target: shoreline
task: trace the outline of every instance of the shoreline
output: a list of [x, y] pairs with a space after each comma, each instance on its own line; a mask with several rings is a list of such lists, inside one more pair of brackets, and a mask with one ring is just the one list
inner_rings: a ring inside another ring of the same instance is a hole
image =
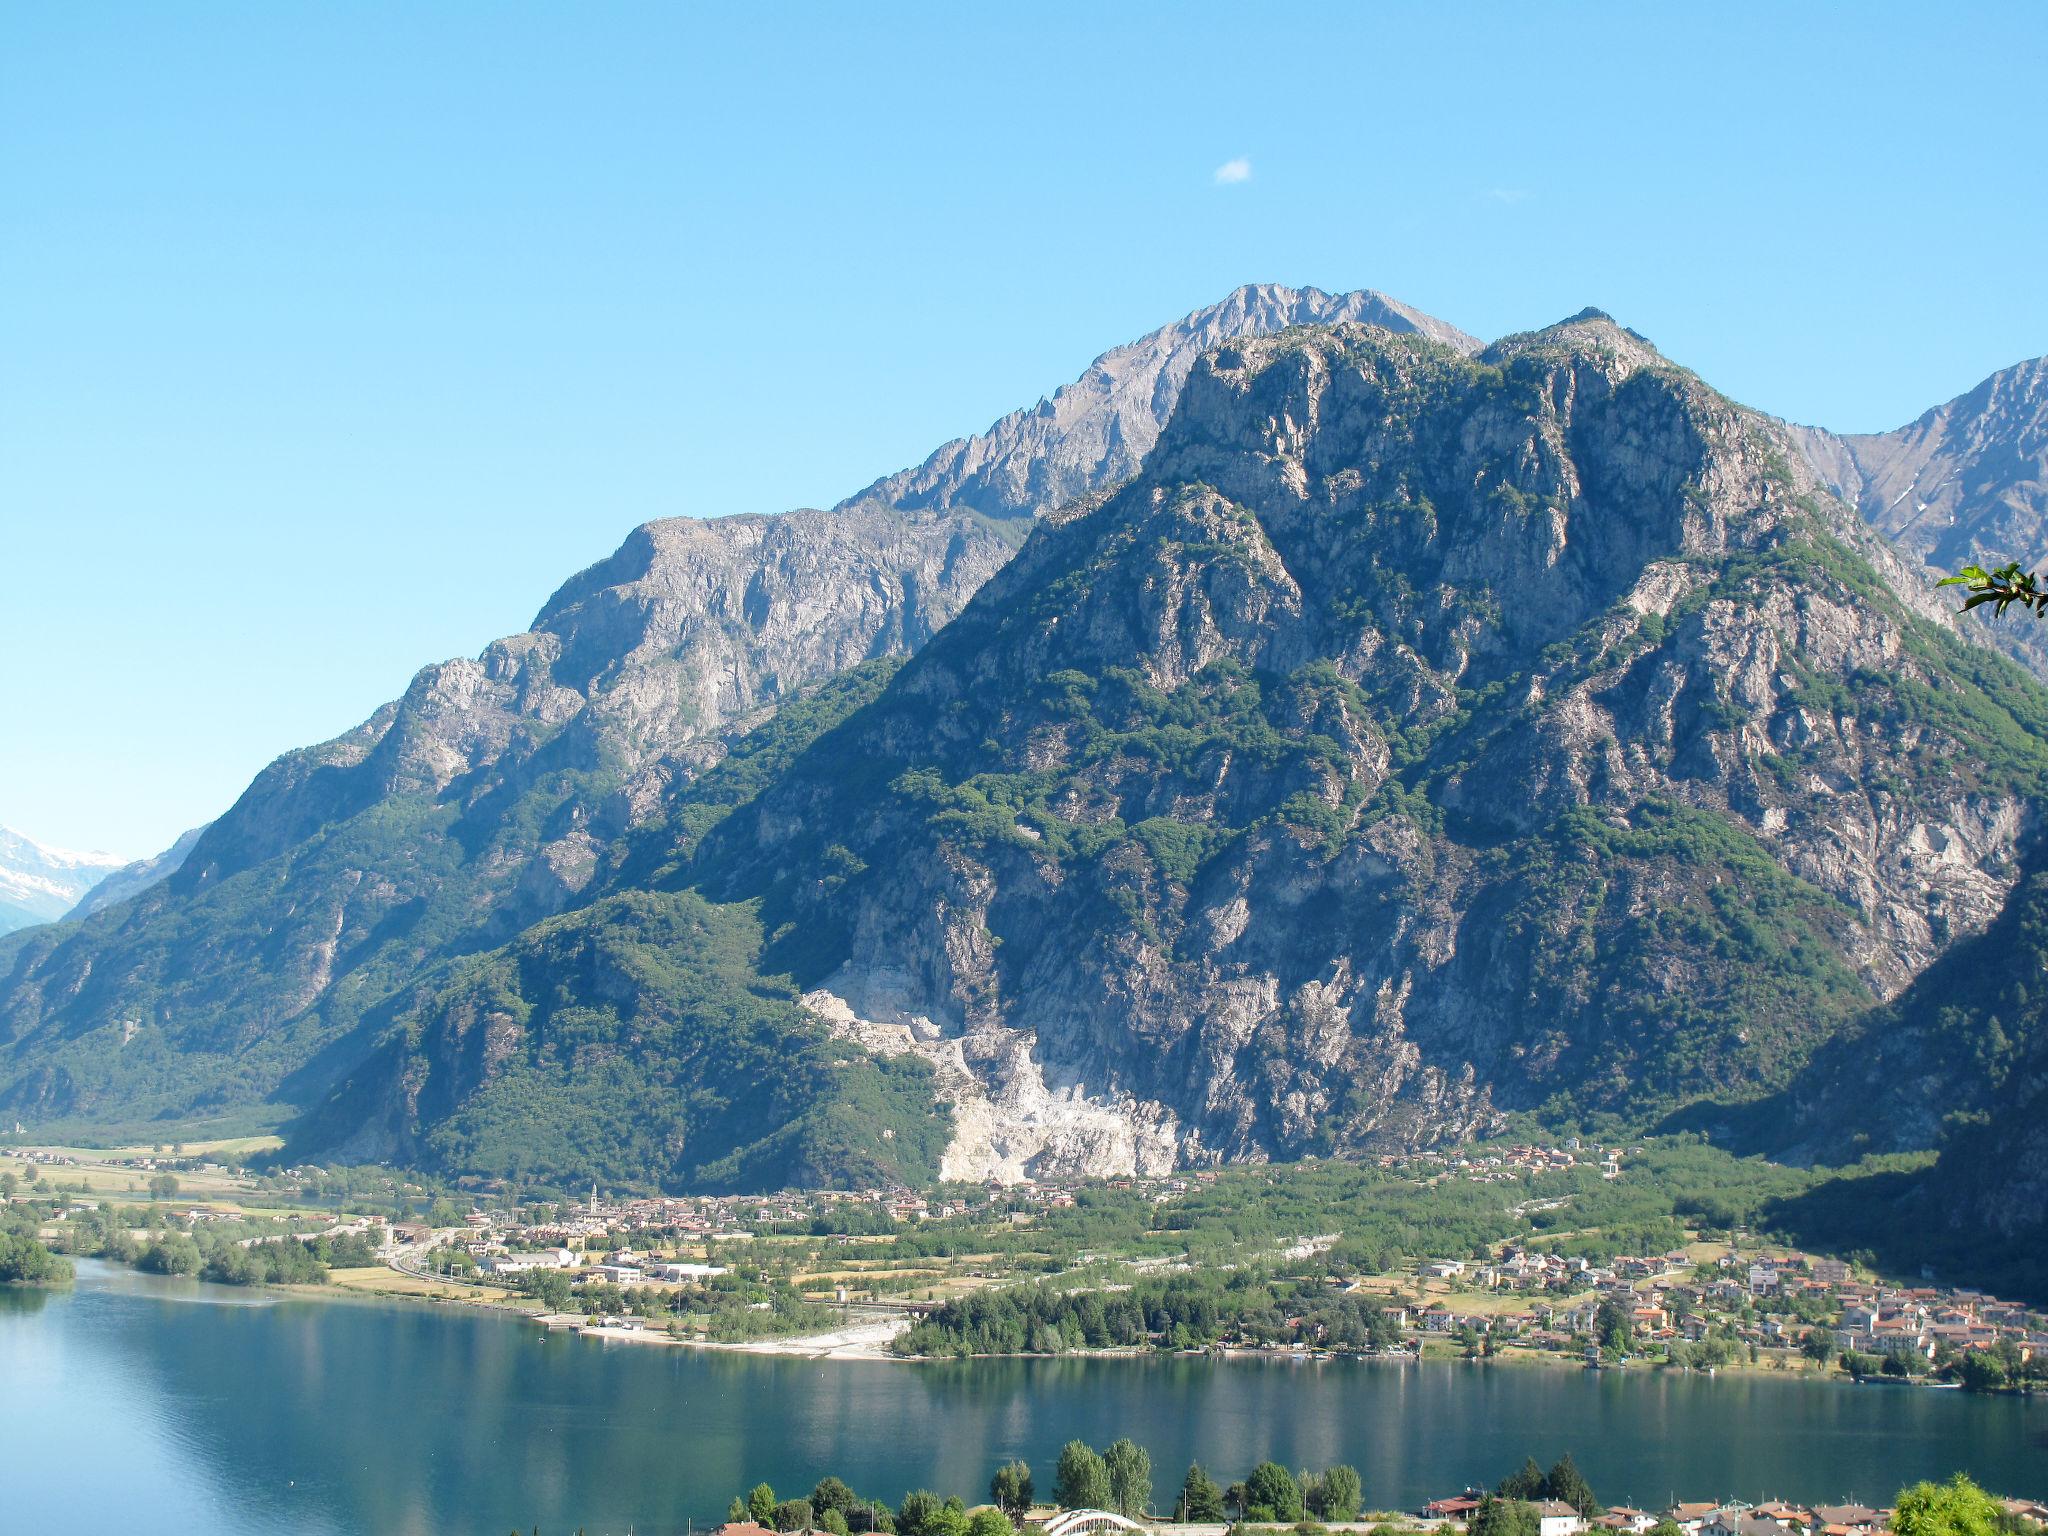
[[592, 1323], [578, 1315], [548, 1314], [523, 1314], [550, 1332], [560, 1331], [608, 1342], [691, 1348], [732, 1353], [834, 1361], [856, 1360], [916, 1364], [920, 1357], [898, 1355], [883, 1347], [903, 1329], [889, 1323], [862, 1325], [816, 1334], [750, 1341], [723, 1341], [675, 1336], [664, 1329], [627, 1327]]
[[440, 1289], [429, 1291], [350, 1285], [345, 1281], [289, 1287], [293, 1293], [316, 1299], [350, 1299], [397, 1303], [420, 1302], [494, 1312], [513, 1320], [534, 1324], [547, 1333], [569, 1333], [609, 1343], [677, 1347], [795, 1358], [913, 1362], [919, 1357], [899, 1356], [883, 1347], [909, 1324], [883, 1321], [851, 1325], [818, 1333], [757, 1340], [726, 1341], [673, 1335], [661, 1326], [633, 1327], [593, 1322], [586, 1314], [542, 1312], [495, 1288], [421, 1273], [389, 1263], [384, 1270]]
[[[1513, 1348], [1485, 1357], [1417, 1349], [1380, 1355], [1229, 1346], [1197, 1351], [1168, 1351], [1130, 1346], [1060, 1352], [937, 1356], [896, 1354], [885, 1346], [909, 1324], [885, 1320], [852, 1324], [826, 1332], [755, 1340], [725, 1341], [674, 1335], [659, 1327], [632, 1327], [591, 1321], [585, 1314], [538, 1312], [504, 1292], [387, 1265], [386, 1272], [442, 1288], [430, 1291], [348, 1285], [346, 1281], [261, 1287], [273, 1296], [328, 1301], [443, 1305], [490, 1312], [537, 1326], [544, 1333], [569, 1333], [603, 1343], [674, 1347], [779, 1358], [915, 1365], [952, 1361], [1201, 1359], [1219, 1363], [1242, 1361], [1320, 1365], [1347, 1362], [1386, 1365], [1439, 1364], [1590, 1371], [1581, 1357], [1536, 1349]], [[1919, 1379], [1873, 1377], [1860, 1382], [1839, 1373], [1740, 1360], [1709, 1370], [1650, 1362], [1600, 1365], [1593, 1373], [1761, 1378], [1824, 1385], [1900, 1387], [1945, 1391], [1962, 1391], [1958, 1383]], [[2034, 1394], [2003, 1390], [1982, 1395], [2027, 1398]], [[130, 1273], [147, 1273], [113, 1261], [97, 1260]], [[250, 1288], [218, 1285], [219, 1289], [236, 1293]]]

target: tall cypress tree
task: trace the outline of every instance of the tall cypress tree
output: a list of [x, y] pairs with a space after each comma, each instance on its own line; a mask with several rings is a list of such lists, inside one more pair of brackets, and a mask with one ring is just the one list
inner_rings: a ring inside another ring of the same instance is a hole
[[1192, 1523], [1220, 1522], [1225, 1518], [1224, 1493], [1198, 1461], [1191, 1464], [1184, 1481], [1181, 1496], [1182, 1520]]

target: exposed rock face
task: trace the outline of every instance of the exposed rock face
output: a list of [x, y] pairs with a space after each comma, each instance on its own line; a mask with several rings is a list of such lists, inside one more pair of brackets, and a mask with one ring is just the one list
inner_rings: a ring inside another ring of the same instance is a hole
[[[1994, 373], [1972, 390], [1889, 433], [1839, 436], [1816, 428], [1793, 428], [1798, 441], [1824, 479], [1871, 524], [1910, 556], [1943, 575], [1972, 562], [1990, 567], [2016, 559], [2032, 570], [2048, 559], [2048, 358], [2037, 358]], [[1966, 623], [1976, 637], [2011, 653], [2041, 675], [2048, 676], [2048, 644], [2034, 626], [1993, 622], [1974, 614]]]
[[1369, 289], [1338, 295], [1266, 284], [1242, 287], [1222, 301], [1098, 358], [1079, 379], [1032, 408], [1013, 412], [976, 437], [956, 440], [938, 449], [922, 465], [880, 480], [854, 498], [909, 508], [970, 508], [994, 517], [1032, 516], [1133, 476], [1159, 436], [1191, 369], [1203, 352], [1232, 339], [1271, 334], [1294, 326], [1354, 322], [1420, 335], [1473, 354], [1482, 344], [1453, 327]]
[[1890, 433], [1836, 437], [1842, 456], [1834, 466], [1840, 487], [1879, 531], [1928, 564], [1949, 569], [1987, 555], [2039, 564], [2048, 548], [2048, 358], [2038, 358], [1995, 373], [1972, 390]]
[[[634, 531], [615, 555], [566, 582], [525, 633], [419, 672], [405, 694], [348, 734], [280, 758], [194, 843], [173, 875], [79, 926], [0, 950], [0, 1104], [34, 1115], [178, 1113], [270, 1095], [318, 1093], [349, 1033], [410, 978], [450, 957], [497, 944], [588, 894], [620, 857], [621, 836], [655, 819], [673, 794], [792, 693], [868, 659], [920, 648], [1013, 552], [1040, 505], [1092, 492], [1136, 468], [1134, 443], [1150, 443], [1202, 345], [1313, 313], [1361, 313], [1455, 337], [1453, 330], [1374, 296], [1251, 288], [1103, 359], [1047, 413], [1004, 420], [985, 437], [954, 444], [901, 488], [877, 487], [833, 511], [654, 522]], [[977, 486], [1009, 487], [991, 502]]]
[[1453, 1140], [1521, 1108], [1644, 1109], [1804, 1087], [1818, 1046], [1869, 1031], [1931, 965], [2002, 914], [2048, 773], [2048, 698], [1949, 630], [1924, 575], [1822, 489], [1866, 473], [1853, 440], [1797, 433], [1738, 409], [1598, 313], [1488, 348], [1377, 296], [1253, 289], [1101, 360], [1079, 384], [829, 511], [650, 524], [554, 596], [528, 632], [434, 668], [357, 730], [274, 763], [165, 880], [81, 922], [0, 943], [0, 1105], [31, 1116], [188, 1114], [266, 1099], [315, 1107], [294, 1133], [297, 1152], [673, 1182], [1123, 1171]]
[[919, 647], [1013, 551], [1010, 541], [963, 513], [904, 514], [867, 505], [840, 511], [651, 524], [635, 531], [616, 555], [564, 585], [526, 633], [421, 672], [403, 697], [342, 738], [279, 759], [193, 844], [177, 872], [128, 903], [0, 957], [0, 1038], [22, 1065], [0, 1097], [28, 1113], [88, 1113], [114, 1104], [180, 1112], [222, 1089], [220, 1056], [234, 1057], [233, 1098], [267, 1094], [411, 975], [449, 955], [498, 943], [580, 897], [620, 839], [793, 690], [874, 657]]
[[[1820, 1041], [1999, 911], [2047, 764], [2037, 743], [1995, 746], [2015, 724], [1970, 678], [2030, 689], [1923, 616], [1914, 583], [1810, 477], [1779, 428], [1728, 403], [1599, 315], [1463, 357], [1417, 338], [1347, 327], [1227, 344], [1197, 367], [1140, 478], [1103, 503], [1054, 518], [876, 702], [820, 741], [773, 789], [711, 834], [697, 867], [715, 895], [760, 898], [814, 1004], [852, 1037], [919, 1048], [970, 1107], [947, 1167], [993, 1177], [1411, 1145], [1465, 1135], [1517, 1106], [1641, 1107], [1782, 1084]], [[1086, 1132], [1103, 1109], [1130, 1128], [1122, 1140]]]

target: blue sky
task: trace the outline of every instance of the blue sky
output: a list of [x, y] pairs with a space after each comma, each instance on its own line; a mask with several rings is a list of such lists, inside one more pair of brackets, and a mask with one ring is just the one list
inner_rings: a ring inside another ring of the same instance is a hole
[[643, 520], [825, 503], [1073, 377], [1093, 355], [1252, 280], [1376, 287], [1486, 337], [1597, 303], [1748, 403], [1850, 431], [1891, 427], [2048, 344], [2040, 63], [2048, 54], [2048, 6], [1017, 7], [263, 4], [8, 6], [0, 25], [0, 820], [48, 841], [142, 854], [224, 808], [269, 757], [353, 725], [425, 664], [522, 628], [553, 588]]

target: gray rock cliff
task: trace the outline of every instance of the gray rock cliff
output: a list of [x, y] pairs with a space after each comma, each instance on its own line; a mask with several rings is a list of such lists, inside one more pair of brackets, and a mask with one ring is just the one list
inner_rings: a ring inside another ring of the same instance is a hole
[[1462, 355], [1416, 337], [1345, 326], [1226, 344], [1197, 366], [1140, 477], [1106, 501], [1054, 518], [882, 695], [712, 836], [701, 862], [714, 894], [760, 899], [815, 1007], [854, 1039], [923, 1050], [967, 1110], [947, 1170], [960, 1176], [1091, 1170], [1411, 1145], [1464, 1136], [1510, 1108], [1651, 1109], [1726, 1088], [1757, 1094], [1786, 1081], [1821, 1041], [2000, 911], [2047, 762], [2036, 742], [2001, 756], [2013, 722], [1990, 692], [2019, 681], [1932, 618], [1914, 575], [1816, 481], [1779, 427], [1731, 404], [1602, 315]]
[[[421, 971], [499, 942], [582, 898], [621, 855], [621, 842], [791, 694], [864, 661], [918, 650], [1015, 551], [1036, 511], [1126, 477], [1166, 416], [1196, 355], [1217, 338], [1279, 327], [1303, 315], [1358, 313], [1456, 338], [1453, 330], [1369, 293], [1337, 296], [1270, 287], [1248, 288], [1099, 361], [1048, 408], [1007, 418], [982, 436], [953, 444], [902, 485], [879, 485], [833, 510], [658, 521], [634, 530], [615, 554], [565, 583], [525, 632], [420, 672], [403, 695], [342, 737], [280, 757], [192, 845], [169, 877], [64, 929], [0, 950], [0, 1103], [32, 1116], [181, 1113], [315, 1089], [361, 1021]], [[975, 487], [1007, 486], [992, 502]]]

